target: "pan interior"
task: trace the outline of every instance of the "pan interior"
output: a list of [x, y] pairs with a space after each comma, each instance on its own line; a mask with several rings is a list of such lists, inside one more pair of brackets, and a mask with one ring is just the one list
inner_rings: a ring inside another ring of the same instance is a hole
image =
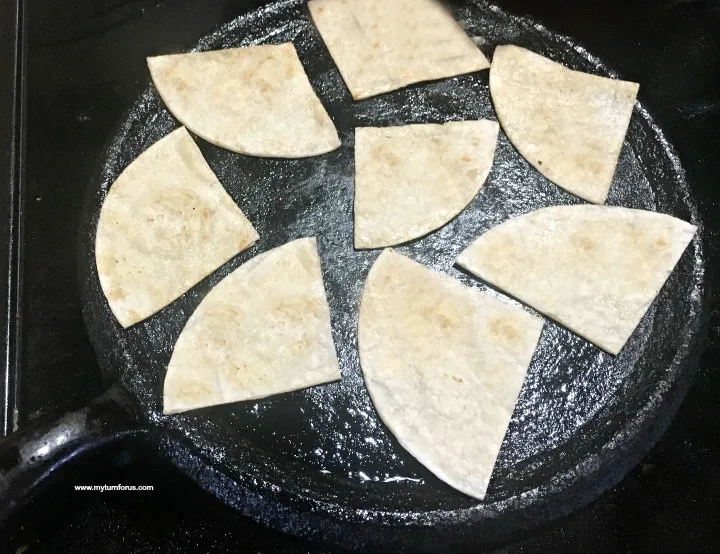
[[[115, 177], [148, 146], [178, 126], [151, 85], [129, 109], [106, 153], [99, 179], [90, 184], [81, 270], [86, 325], [100, 362], [110, 378], [118, 378], [137, 399], [148, 422], [165, 437], [168, 450], [179, 443], [234, 480], [267, 494], [278, 493], [358, 513], [389, 513], [405, 518], [423, 517], [424, 512], [473, 510], [488, 517], [514, 503], [536, 501], [562, 490], [573, 477], [585, 472], [611, 469], [588, 465], [588, 457], [604, 448], [622, 448], [623, 442], [644, 431], [665, 403], [666, 396], [692, 368], [688, 361], [703, 309], [703, 255], [699, 238], [690, 245], [668, 282], [619, 357], [608, 355], [554, 323], [547, 322], [501, 451], [485, 503], [479, 503], [438, 481], [398, 445], [378, 419], [364, 386], [357, 357], [357, 312], [364, 280], [379, 252], [353, 250], [353, 147], [355, 126], [380, 126], [495, 117], [489, 95], [487, 71], [416, 86], [356, 103], [352, 100], [301, 1], [272, 3], [231, 21], [197, 43], [197, 51], [293, 40], [313, 85], [339, 130], [343, 147], [327, 155], [297, 161], [245, 157], [196, 140], [217, 177], [260, 233], [260, 241], [154, 317], [125, 331], [116, 323], [100, 290], [94, 263], [94, 234], [102, 201]], [[341, 382], [258, 401], [223, 406], [175, 416], [161, 415], [162, 384], [173, 346], [184, 325], [203, 297], [229, 272], [257, 254], [303, 236], [317, 236], [343, 378]], [[438, 231], [397, 249], [402, 253], [482, 290], [487, 288], [453, 266], [455, 256], [477, 236], [513, 216], [547, 206], [581, 202], [541, 176], [518, 154], [501, 132], [493, 170], [480, 193], [460, 216]], [[607, 204], [659, 211], [699, 224], [694, 202], [678, 160], [649, 115], [637, 103]], [[529, 20], [512, 16], [486, 3], [469, 2], [450, 5], [456, 17], [489, 57], [495, 45], [513, 42], [577, 69], [614, 77], [613, 72], [578, 45]]]

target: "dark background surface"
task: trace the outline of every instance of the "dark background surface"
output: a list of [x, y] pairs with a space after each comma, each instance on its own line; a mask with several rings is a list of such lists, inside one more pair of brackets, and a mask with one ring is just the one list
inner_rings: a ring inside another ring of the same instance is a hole
[[[106, 140], [123, 114], [148, 81], [144, 57], [186, 48], [207, 32], [259, 2], [212, 0], [205, 1], [85, 0], [54, 2], [26, 0], [27, 58], [27, 154], [26, 166], [24, 310], [21, 362], [17, 371], [19, 426], [79, 407], [104, 389], [81, 319], [75, 269], [77, 229], [83, 194]], [[497, 2], [510, 11], [531, 15], [552, 29], [573, 36], [625, 77], [641, 83], [640, 98], [661, 124], [678, 150], [702, 204], [702, 215], [709, 227], [710, 257], [715, 259], [720, 215], [718, 202], [720, 143], [720, 1], [608, 1], [591, 6], [579, 2], [509, 0]], [[153, 484], [154, 493], [74, 492], [62, 483], [35, 502], [0, 539], [9, 541], [8, 550], [27, 545], [42, 552], [313, 551], [313, 547], [267, 530], [233, 513], [156, 457], [150, 446], [131, 455], [121, 444], [77, 462], [75, 483]], [[715, 472], [720, 456], [720, 357], [720, 312], [715, 311], [696, 382], [666, 436], [623, 483], [589, 508], [506, 550], [512, 552], [560, 551], [615, 552], [720, 552], [720, 480]]]

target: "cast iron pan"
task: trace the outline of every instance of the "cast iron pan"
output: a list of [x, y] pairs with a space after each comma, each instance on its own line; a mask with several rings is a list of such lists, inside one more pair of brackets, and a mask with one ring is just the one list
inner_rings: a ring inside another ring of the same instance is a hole
[[[495, 117], [489, 96], [487, 71], [409, 88], [364, 101], [353, 103], [302, 2], [292, 0], [273, 3], [236, 19], [198, 42], [197, 50], [293, 41], [315, 88], [339, 129], [343, 147], [328, 155], [302, 160], [257, 159], [232, 153], [196, 140], [220, 180], [260, 233], [260, 241], [157, 315], [125, 331], [116, 323], [101, 292], [94, 262], [94, 236], [100, 208], [111, 183], [143, 150], [178, 126], [151, 85], [130, 108], [110, 143], [97, 180], [90, 183], [79, 265], [87, 329], [106, 377], [115, 383], [108, 393], [84, 409], [46, 427], [17, 433], [1, 445], [2, 489], [5, 516], [32, 497], [59, 466], [86, 449], [126, 433], [145, 433], [177, 467], [231, 506], [268, 525], [306, 537], [351, 547], [406, 547], [413, 551], [505, 542], [534, 527], [580, 507], [617, 482], [636, 464], [666, 427], [688, 387], [700, 349], [706, 313], [702, 227], [693, 197], [676, 154], [641, 103], [637, 103], [610, 194], [608, 204], [659, 211], [694, 223], [702, 228], [619, 357], [610, 356], [551, 321], [546, 325], [508, 431], [484, 502], [475, 501], [440, 482], [401, 448], [379, 420], [363, 384], [356, 348], [357, 310], [365, 277], [378, 252], [353, 250], [353, 128]], [[260, 253], [303, 236], [317, 236], [343, 381], [260, 401], [232, 404], [174, 416], [162, 415], [162, 384], [173, 346], [189, 316], [212, 287], [235, 268]], [[493, 170], [478, 196], [459, 217], [440, 230], [399, 248], [400, 252], [482, 290], [487, 288], [453, 266], [454, 258], [474, 238], [511, 217], [546, 206], [581, 202], [538, 175], [501, 134]], [[602, 75], [617, 76], [584, 48], [528, 19], [512, 16], [483, 1], [451, 4], [455, 16], [490, 57], [496, 44], [517, 43], [574, 68]]]

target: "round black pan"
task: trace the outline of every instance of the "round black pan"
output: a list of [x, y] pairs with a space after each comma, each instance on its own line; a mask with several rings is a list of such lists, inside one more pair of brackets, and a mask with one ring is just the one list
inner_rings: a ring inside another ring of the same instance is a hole
[[[353, 128], [495, 117], [489, 96], [487, 71], [417, 86], [360, 102], [353, 102], [301, 1], [275, 2], [230, 22], [198, 43], [198, 50], [293, 41], [314, 86], [339, 129], [343, 147], [328, 155], [302, 160], [257, 159], [232, 153], [197, 140], [212, 169], [261, 234], [259, 242], [155, 316], [125, 331], [114, 320], [100, 289], [94, 262], [94, 235], [100, 208], [110, 185], [120, 172], [147, 147], [177, 126], [151, 85], [128, 111], [110, 145], [99, 178], [88, 185], [88, 199], [79, 265], [86, 325], [102, 369], [117, 385], [85, 409], [47, 427], [16, 433], [0, 446], [2, 518], [31, 498], [59, 465], [102, 442], [130, 433], [148, 434], [175, 465], [228, 504], [262, 522], [291, 533], [349, 547], [406, 548], [413, 551], [499, 543], [586, 504], [621, 479], [659, 437], [676, 410], [693, 375], [706, 315], [702, 226], [679, 160], [641, 102], [637, 103], [607, 203], [667, 213], [700, 226], [700, 230], [624, 350], [615, 358], [552, 322], [547, 322], [501, 450], [485, 502], [474, 501], [437, 480], [399, 446], [377, 417], [363, 383], [356, 350], [357, 309], [364, 279], [378, 252], [358, 252], [352, 248]], [[259, 253], [302, 236], [317, 236], [343, 380], [335, 383], [259, 401], [222, 406], [174, 416], [162, 415], [162, 384], [172, 348], [187, 319], [208, 291], [233, 269]], [[545, 206], [581, 202], [538, 175], [501, 134], [493, 169], [483, 189], [460, 216], [439, 231], [399, 248], [403, 253], [477, 288], [487, 288], [453, 266], [456, 254], [479, 235], [508, 218]], [[602, 75], [617, 76], [581, 46], [529, 20], [512, 16], [485, 2], [452, 3], [449, 7], [489, 57], [496, 44], [511, 43], [524, 46], [574, 68]]]

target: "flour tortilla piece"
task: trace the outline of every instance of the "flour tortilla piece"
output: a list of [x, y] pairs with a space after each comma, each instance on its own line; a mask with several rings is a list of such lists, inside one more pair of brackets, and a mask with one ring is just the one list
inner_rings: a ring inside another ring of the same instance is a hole
[[179, 128], [152, 145], [125, 169], [112, 185], [101, 209], [96, 236], [95, 256], [101, 287], [115, 316], [123, 327], [128, 327], [152, 315], [176, 299], [227, 261], [256, 242], [259, 237], [255, 229], [223, 188], [185, 128]]
[[341, 145], [333, 123], [312, 88], [292, 43], [265, 45], [195, 53], [149, 57], [147, 61], [155, 86], [170, 112], [189, 129], [204, 139], [220, 147], [244, 154], [256, 156], [291, 158], [313, 156], [330, 152]]
[[356, 176], [355, 181], [355, 248], [377, 248], [402, 243], [424, 235], [444, 225], [458, 215], [476, 195], [489, 174], [493, 161], [499, 127], [495, 121], [482, 120], [377, 128], [356, 128], [355, 147]]
[[372, 267], [364, 288], [359, 317], [359, 354], [364, 378], [377, 412], [402, 446], [439, 478], [466, 494], [479, 499], [484, 498], [494, 465], [543, 326], [543, 320], [477, 290], [465, 286], [450, 277], [433, 271], [391, 250], [385, 250]]
[[401, 88], [414, 83], [445, 78], [486, 69], [491, 65], [475, 44], [440, 3], [434, 0], [311, 0], [308, 5], [312, 18], [354, 99], [359, 100]]
[[329, 309], [325, 294], [320, 263], [314, 237], [294, 241], [257, 257], [234, 271], [211, 291], [193, 314], [179, 337], [170, 361], [164, 385], [164, 413], [169, 414], [215, 405], [261, 398], [317, 385], [340, 379], [339, 367], [331, 332]]
[[602, 77], [572, 70], [528, 50], [513, 45], [506, 45], [495, 48], [490, 75], [490, 89], [497, 116], [507, 136], [523, 157], [547, 178], [568, 191], [592, 203], [603, 204], [607, 197], [628, 126], [639, 87], [637, 83]]
[[524, 302], [610, 353], [618, 354], [659, 292], [696, 232], [696, 226], [667, 215], [618, 207], [580, 205], [544, 208], [510, 220], [488, 231], [461, 253], [457, 260], [460, 265], [477, 276]]

